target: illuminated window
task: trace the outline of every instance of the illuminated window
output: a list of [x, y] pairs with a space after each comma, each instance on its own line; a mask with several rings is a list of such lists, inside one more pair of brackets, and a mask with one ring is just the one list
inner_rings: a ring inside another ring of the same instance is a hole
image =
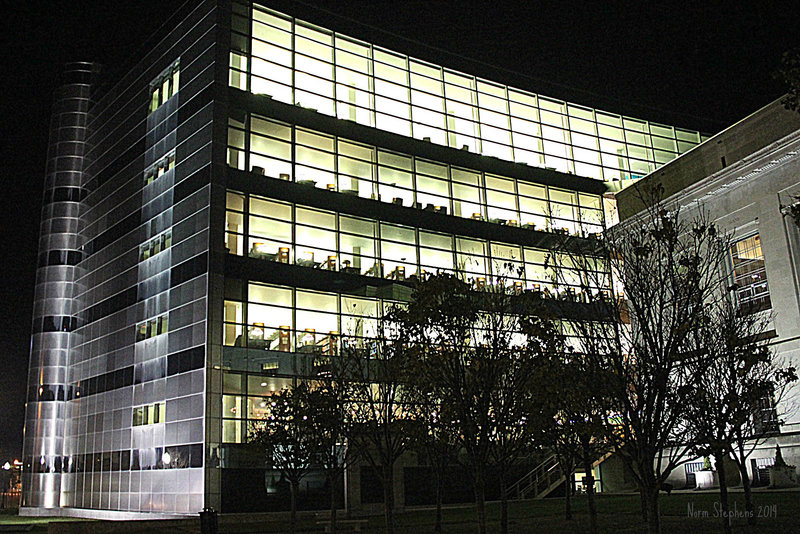
[[132, 426], [140, 426], [161, 423], [165, 421], [165, 402], [161, 402], [151, 405], [139, 406], [133, 408], [133, 415]]
[[175, 167], [175, 154], [172, 152], [164, 157], [160, 160], [149, 167], [144, 174], [144, 184], [145, 186], [151, 183]]
[[778, 417], [774, 396], [770, 394], [762, 397], [758, 400], [758, 409], [753, 415], [753, 421], [756, 435], [780, 433], [780, 423]]
[[140, 261], [145, 260], [171, 247], [172, 241], [171, 230], [170, 230], [148, 241], [140, 246], [139, 257]]
[[731, 245], [731, 255], [734, 279], [739, 305], [749, 313], [753, 313], [771, 308], [771, 304], [761, 244], [759, 234], [755, 234]]
[[249, 15], [244, 6], [234, 3], [231, 25], [229, 85], [344, 119], [430, 142], [514, 161], [611, 181], [639, 178], [704, 140], [699, 133], [600, 112], [481, 80], [331, 32], [256, 5]]
[[168, 314], [163, 314], [163, 315], [138, 323], [136, 327], [136, 341], [138, 342], [166, 333], [168, 330]]
[[153, 112], [178, 92], [179, 86], [179, 76], [180, 70], [179, 65], [179, 61], [177, 61], [165, 71], [150, 84], [150, 98], [149, 113]]

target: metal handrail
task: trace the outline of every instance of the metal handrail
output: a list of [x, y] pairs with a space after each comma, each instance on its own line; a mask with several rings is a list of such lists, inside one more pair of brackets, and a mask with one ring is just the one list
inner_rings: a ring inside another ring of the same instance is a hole
[[532, 490], [534, 497], [550, 488], [554, 483], [559, 482], [563, 477], [563, 475], [554, 454], [546, 459], [536, 467], [513, 484], [507, 489], [507, 494], [517, 499], [527, 498]]
[[[508, 496], [515, 499], [525, 499], [532, 493], [532, 497], [535, 498], [544, 492], [553, 487], [553, 485], [559, 483], [565, 478], [556, 458], [555, 455], [551, 455], [527, 474], [522, 477], [515, 483], [508, 487], [507, 492]], [[613, 450], [608, 452], [592, 463], [594, 468], [613, 454]]]

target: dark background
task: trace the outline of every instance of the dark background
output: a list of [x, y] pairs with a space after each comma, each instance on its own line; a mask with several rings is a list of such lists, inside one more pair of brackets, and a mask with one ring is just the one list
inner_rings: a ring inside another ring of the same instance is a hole
[[[270, 4], [275, 8], [345, 34], [423, 59], [552, 97], [638, 118], [715, 133], [776, 99], [786, 90], [772, 76], [783, 51], [800, 44], [800, 12], [792, 3], [727, 1], [621, 2], [530, 1], [522, 3], [464, 1], [275, 1]], [[0, 395], [0, 463], [20, 455], [39, 220], [51, 97], [63, 63], [83, 59], [103, 63], [111, 76], [140, 54], [137, 49], [184, 2], [175, 0], [117, 2], [12, 1], [2, 14], [0, 39], [3, 46], [0, 181], [5, 195], [0, 206]]]

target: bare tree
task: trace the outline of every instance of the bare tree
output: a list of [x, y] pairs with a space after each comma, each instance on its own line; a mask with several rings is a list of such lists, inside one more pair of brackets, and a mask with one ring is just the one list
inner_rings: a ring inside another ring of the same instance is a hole
[[502, 277], [478, 289], [455, 275], [437, 274], [416, 287], [405, 321], [420, 359], [420, 377], [447, 406], [446, 411], [458, 426], [457, 438], [473, 481], [480, 532], [486, 533], [485, 489], [489, 465], [493, 463], [499, 467], [503, 503], [501, 521], [502, 532], [507, 532], [507, 497], [505, 493], [505, 476], [510, 463], [525, 453], [537, 431], [539, 414], [534, 402], [537, 357], [550, 348], [552, 342], [544, 333], [549, 331], [541, 320], [531, 317], [529, 304], [523, 296], [516, 296], [514, 286]]
[[262, 449], [265, 453], [268, 465], [279, 470], [289, 483], [290, 491], [290, 531], [294, 533], [296, 525], [297, 495], [301, 481], [313, 467], [317, 452], [317, 443], [313, 426], [317, 417], [315, 411], [317, 407], [306, 383], [301, 383], [292, 389], [286, 389], [271, 397], [268, 417], [253, 428], [249, 436], [249, 441]]
[[565, 504], [565, 518], [572, 519], [572, 497], [574, 493], [574, 473], [579, 465], [585, 469], [590, 515], [590, 526], [594, 532], [596, 525], [596, 511], [592, 470], [594, 462], [609, 450], [607, 419], [613, 411], [613, 402], [606, 387], [609, 377], [604, 376], [609, 367], [604, 357], [616, 334], [616, 325], [600, 297], [601, 291], [610, 292], [609, 277], [597, 272], [600, 261], [596, 258], [583, 258], [572, 260], [569, 253], [559, 253], [555, 262], [548, 258], [545, 267], [551, 271], [556, 296], [563, 300], [550, 303], [565, 318], [562, 322], [564, 349], [551, 354], [548, 364], [548, 377], [549, 402], [553, 405], [555, 414], [547, 430], [548, 447], [553, 452], [566, 479]]
[[573, 475], [576, 468], [581, 465], [584, 471], [591, 532], [597, 532], [597, 515], [593, 471], [594, 463], [613, 448], [615, 426], [611, 423], [617, 408], [614, 396], [617, 392], [611, 387], [619, 378], [613, 375], [612, 355], [620, 354], [620, 321], [628, 316], [614, 299], [609, 252], [604, 242], [593, 239], [583, 243], [567, 240], [546, 259], [545, 266], [554, 284], [559, 314], [565, 318], [562, 324], [565, 331], [566, 350], [552, 359], [550, 365], [552, 401], [556, 403], [557, 414], [549, 430], [550, 445], [567, 479], [565, 506], [565, 516], [571, 520], [571, 498], [574, 490]]
[[688, 221], [682, 217], [678, 208], [670, 212], [661, 202], [649, 206], [642, 214], [643, 219], [626, 225], [625, 230], [612, 233], [607, 242], [610, 248], [609, 257], [622, 263], [616, 271], [621, 277], [631, 327], [619, 329], [622, 340], [621, 349], [610, 353], [613, 374], [620, 379], [613, 384], [621, 418], [620, 453], [629, 460], [633, 473], [647, 504], [647, 520], [651, 534], [660, 532], [659, 491], [669, 474], [687, 454], [685, 417], [690, 394], [700, 377], [682, 371], [684, 356], [690, 349], [691, 333], [702, 324], [703, 308], [715, 299], [725, 281], [722, 275], [726, 251], [715, 225], [702, 215]]
[[597, 514], [593, 470], [595, 462], [611, 449], [610, 439], [607, 435], [607, 420], [611, 411], [612, 401], [604, 387], [609, 378], [603, 365], [595, 360], [596, 355], [568, 352], [553, 356], [547, 370], [550, 398], [556, 410], [555, 415], [548, 429], [548, 444], [553, 451], [566, 478], [565, 513], [567, 520], [571, 519], [571, 494], [573, 490], [573, 474], [578, 465], [583, 466], [589, 512], [590, 532], [597, 533]]
[[[776, 433], [780, 422], [780, 416], [775, 409], [786, 396], [787, 386], [798, 379], [796, 368], [790, 366], [782, 369], [773, 369], [768, 372], [775, 373], [768, 379], [772, 382], [773, 390], [768, 385], [762, 389], [763, 396], [756, 400], [757, 388], [753, 388], [751, 397], [748, 401], [752, 409], [750, 417], [741, 424], [734, 424], [733, 429], [733, 438], [731, 454], [737, 464], [742, 482], [749, 525], [755, 524], [756, 517], [752, 496], [752, 484], [747, 467], [747, 461], [750, 455], [764, 439]], [[760, 371], [753, 371], [753, 376], [758, 375]]]
[[567, 416], [557, 414], [553, 419], [552, 424], [547, 430], [546, 445], [553, 453], [560, 469], [565, 478], [565, 520], [573, 520], [572, 507], [572, 499], [575, 493], [574, 477], [577, 466], [581, 459], [581, 445], [578, 434], [569, 425], [571, 421]]
[[336, 532], [338, 487], [346, 470], [358, 460], [359, 452], [349, 441], [353, 426], [347, 387], [343, 375], [341, 359], [335, 354], [322, 360], [327, 365], [318, 365], [316, 375], [309, 393], [311, 397], [309, 404], [315, 407], [315, 417], [312, 421], [312, 429], [315, 446], [316, 461], [324, 472], [330, 489], [330, 522], [331, 532]]
[[[606, 368], [610, 395], [613, 401], [608, 436], [613, 439], [614, 448], [631, 470], [641, 495], [643, 514], [651, 533], [660, 533], [659, 490], [669, 474], [688, 455], [686, 415], [691, 393], [700, 377], [684, 372], [684, 359], [691, 350], [691, 335], [703, 324], [703, 307], [719, 298], [720, 289], [727, 286], [723, 268], [727, 252], [716, 226], [703, 214], [687, 220], [677, 207], [668, 207], [659, 200], [661, 190], [641, 194], [644, 208], [636, 217], [606, 232], [604, 239], [597, 241], [594, 255], [577, 254], [564, 249], [570, 267], [578, 276], [578, 284], [590, 294], [595, 306], [616, 321], [581, 320], [574, 323], [584, 353], [593, 354]], [[619, 286], [614, 292], [607, 290], [609, 277]], [[603, 268], [594, 268], [598, 260], [605, 264]]]
[[781, 101], [786, 109], [794, 111], [800, 111], [800, 47], [796, 47], [783, 53], [781, 60], [781, 66], [773, 74], [774, 78], [786, 85], [787, 93]]
[[352, 415], [351, 445], [357, 447], [370, 465], [377, 472], [383, 487], [386, 531], [390, 534], [394, 531], [393, 509], [395, 505], [394, 486], [394, 470], [397, 460], [413, 445], [417, 423], [414, 392], [410, 378], [411, 361], [409, 355], [406, 331], [396, 317], [402, 310], [396, 306], [389, 309], [380, 320], [378, 336], [361, 346], [350, 344], [343, 346], [340, 363]]
[[[434, 386], [425, 380], [424, 365], [420, 365], [421, 359], [414, 353], [413, 361], [414, 366], [410, 378], [415, 394], [414, 404], [417, 415], [418, 431], [415, 441], [415, 449], [423, 455], [432, 471], [435, 487], [435, 513], [434, 532], [442, 533], [442, 509], [445, 473], [447, 468], [455, 463], [458, 451], [458, 441], [457, 424], [448, 404], [436, 392]], [[408, 347], [415, 353], [419, 348], [413, 345]]]
[[547, 385], [550, 379], [546, 362], [551, 355], [562, 352], [563, 348], [556, 324], [538, 297], [528, 293], [516, 294], [514, 289], [502, 279], [491, 288], [486, 296], [488, 303], [481, 306], [494, 316], [487, 319], [489, 328], [488, 348], [498, 353], [490, 356], [490, 361], [501, 368], [501, 375], [492, 392], [490, 400], [494, 437], [490, 449], [490, 457], [499, 474], [501, 503], [501, 533], [508, 534], [508, 478], [513, 465], [527, 458], [545, 443], [545, 431], [553, 417], [554, 406], [549, 402]]
[[[686, 372], [701, 376], [702, 380], [695, 385], [689, 408], [688, 418], [695, 450], [698, 454], [711, 454], [715, 457], [719, 479], [723, 527], [726, 533], [731, 532], [727, 486], [728, 482], [724, 461], [733, 454], [742, 479], [749, 522], [754, 523], [755, 515], [746, 461], [749, 455], [763, 438], [777, 431], [777, 414], [771, 407], [782, 398], [787, 385], [797, 378], [794, 368], [781, 368], [768, 341], [767, 331], [771, 322], [768, 314], [736, 305], [734, 294], [737, 287], [729, 287], [730, 294], [705, 307], [703, 325], [693, 332], [694, 352], [685, 362]], [[766, 400], [769, 409], [762, 409]]]

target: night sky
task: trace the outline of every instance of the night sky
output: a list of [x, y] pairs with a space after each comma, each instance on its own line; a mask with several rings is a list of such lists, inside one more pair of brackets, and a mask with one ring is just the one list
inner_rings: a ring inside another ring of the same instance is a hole
[[[726, 1], [664, 2], [528, 2], [515, 5], [498, 2], [349, 1], [275, 1], [270, 5], [295, 16], [418, 58], [545, 95], [638, 118], [715, 133], [781, 96], [785, 89], [771, 77], [783, 51], [800, 44], [800, 12], [791, 3]], [[3, 12], [2, 124], [0, 177], [7, 194], [0, 210], [2, 235], [0, 315], [6, 322], [0, 330], [0, 463], [20, 455], [39, 218], [52, 92], [63, 63], [80, 60], [101, 62], [112, 73], [129, 64], [144, 40], [158, 29], [161, 20], [182, 7], [183, 1], [84, 2], [15, 1]]]

